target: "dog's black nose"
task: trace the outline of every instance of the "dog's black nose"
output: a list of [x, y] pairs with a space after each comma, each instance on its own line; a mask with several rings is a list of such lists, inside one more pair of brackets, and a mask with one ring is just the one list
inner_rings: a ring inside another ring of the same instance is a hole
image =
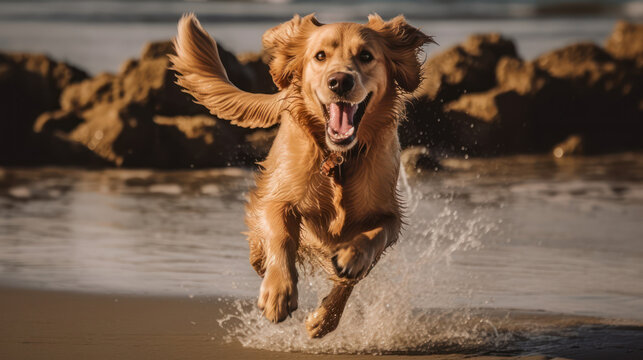
[[330, 75], [328, 79], [328, 85], [330, 90], [339, 95], [344, 95], [349, 92], [353, 88], [355, 83], [354, 78], [350, 73], [337, 72]]

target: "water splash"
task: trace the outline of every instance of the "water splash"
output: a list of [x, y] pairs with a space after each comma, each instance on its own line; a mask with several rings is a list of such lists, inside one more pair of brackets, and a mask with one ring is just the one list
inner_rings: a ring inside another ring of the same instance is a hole
[[406, 172], [405, 168], [402, 164], [399, 171], [398, 189], [402, 190], [404, 197], [406, 210], [409, 213], [414, 213], [423, 197], [423, 194], [418, 190], [410, 185], [409, 180], [408, 174]]
[[357, 285], [348, 303], [343, 317], [337, 329], [322, 339], [309, 340], [304, 325], [305, 317], [330, 290], [330, 282], [320, 273], [304, 273], [299, 284], [300, 306], [291, 319], [276, 325], [265, 320], [252, 301], [237, 300], [234, 304], [235, 311], [224, 314], [219, 323], [227, 332], [226, 341], [237, 341], [246, 347], [277, 351], [292, 351], [314, 353], [371, 353], [375, 354], [398, 353], [431, 353], [455, 349], [459, 351], [477, 351], [482, 345], [496, 347], [507, 341], [507, 334], [499, 334], [492, 321], [475, 313], [467, 300], [475, 289], [474, 281], [462, 281], [449, 272], [449, 266], [458, 252], [473, 251], [482, 247], [484, 235], [496, 230], [496, 223], [485, 218], [481, 212], [475, 211], [463, 217], [449, 199], [436, 200], [428, 209], [423, 201], [419, 207], [422, 194], [412, 188], [404, 177], [400, 184], [411, 201], [413, 211], [408, 217], [409, 226], [403, 232], [398, 244], [391, 248], [367, 278]]

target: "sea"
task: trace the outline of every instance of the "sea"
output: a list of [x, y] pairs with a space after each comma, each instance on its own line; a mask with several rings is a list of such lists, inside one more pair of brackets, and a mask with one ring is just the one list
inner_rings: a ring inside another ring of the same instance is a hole
[[[401, 175], [398, 186], [406, 208], [406, 225], [397, 244], [390, 248], [368, 277], [356, 286], [339, 329], [320, 341], [309, 341], [302, 323], [305, 317], [327, 293], [330, 285], [323, 273], [302, 266], [299, 284], [300, 309], [284, 324], [274, 325], [263, 319], [255, 303], [261, 280], [248, 263], [248, 246], [244, 234], [244, 201], [253, 183], [252, 169], [233, 168], [172, 171], [133, 169], [7, 168], [0, 170], [0, 286], [48, 290], [143, 296], [194, 297], [226, 302], [229, 312], [213, 314], [228, 331], [228, 340], [267, 350], [344, 353], [430, 353], [438, 349], [457, 352], [517, 347], [542, 353], [557, 344], [564, 349], [579, 343], [563, 341], [580, 337], [578, 329], [593, 332], [598, 342], [606, 340], [600, 326], [643, 324], [643, 153], [627, 153], [589, 157], [557, 159], [549, 155], [504, 157], [491, 159], [445, 159], [443, 170]], [[610, 332], [611, 336], [636, 336], [643, 345], [643, 331], [625, 327], [625, 334]]]

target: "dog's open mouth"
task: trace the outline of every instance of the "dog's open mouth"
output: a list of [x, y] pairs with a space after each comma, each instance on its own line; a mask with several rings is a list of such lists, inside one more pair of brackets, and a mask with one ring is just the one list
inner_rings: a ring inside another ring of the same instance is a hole
[[372, 93], [369, 93], [364, 100], [360, 103], [337, 102], [328, 104], [324, 106], [325, 114], [327, 118], [326, 131], [329, 139], [332, 144], [340, 146], [345, 146], [350, 144], [355, 140], [359, 124], [364, 114]]

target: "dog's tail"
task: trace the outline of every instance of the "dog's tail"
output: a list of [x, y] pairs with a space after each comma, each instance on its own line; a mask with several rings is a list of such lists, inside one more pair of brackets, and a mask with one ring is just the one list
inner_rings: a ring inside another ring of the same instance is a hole
[[230, 82], [220, 59], [215, 42], [203, 28], [193, 14], [185, 14], [178, 23], [178, 35], [174, 40], [176, 55], [170, 55], [173, 69], [178, 72], [177, 83], [196, 99], [198, 103], [202, 104], [214, 115], [220, 118], [229, 120], [236, 125], [249, 128], [269, 127], [279, 122], [279, 114], [282, 110], [285, 93], [269, 94], [254, 94], [240, 90]]

